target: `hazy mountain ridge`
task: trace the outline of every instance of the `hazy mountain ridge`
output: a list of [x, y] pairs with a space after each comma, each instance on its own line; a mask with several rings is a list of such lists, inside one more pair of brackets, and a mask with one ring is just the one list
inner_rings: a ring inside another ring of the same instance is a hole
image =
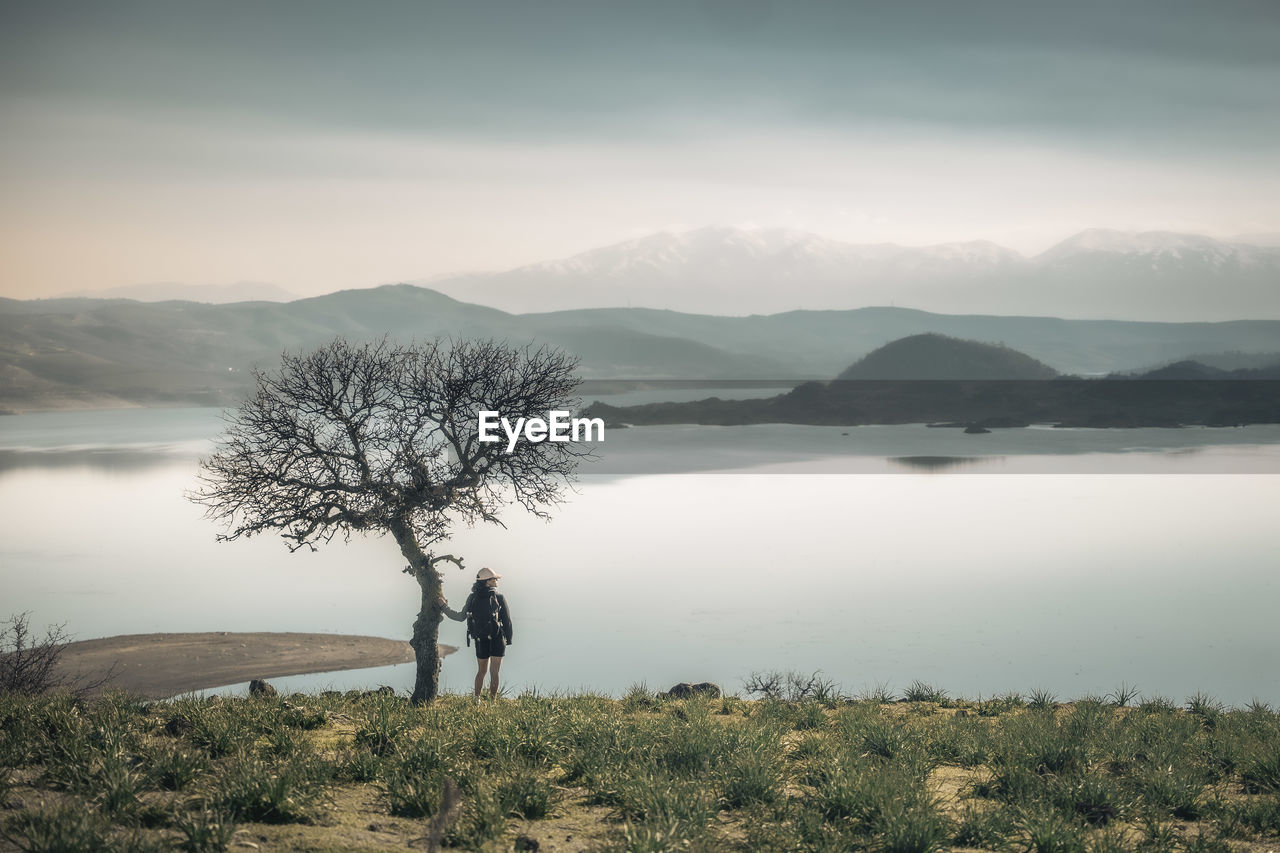
[[317, 346], [337, 335], [366, 340], [387, 334], [400, 339], [494, 337], [517, 345], [549, 343], [580, 356], [584, 378], [800, 379], [832, 377], [856, 359], [894, 339], [930, 332], [977, 341], [1000, 342], [1065, 373], [1100, 374], [1177, 361], [1197, 352], [1271, 353], [1280, 351], [1280, 321], [1169, 324], [972, 315], [943, 315], [898, 308], [869, 308], [846, 311], [793, 311], [769, 316], [721, 317], [645, 309], [598, 309], [518, 315], [458, 301], [435, 291], [407, 285], [393, 285], [367, 290], [352, 290], [286, 303], [211, 304], [80, 299], [25, 301], [0, 299], [0, 408], [21, 409], [83, 405], [188, 403], [226, 405], [249, 388], [251, 366], [276, 364], [281, 351]]
[[130, 299], [140, 301], [190, 301], [214, 304], [223, 304], [246, 301], [286, 302], [298, 299], [298, 295], [274, 284], [259, 282], [238, 282], [221, 285], [198, 285], [169, 282], [161, 282], [114, 287], [92, 292], [86, 291], [68, 294], [63, 298]]
[[877, 305], [902, 305], [935, 312], [1194, 321], [1256, 316], [1280, 319], [1280, 248], [1229, 242], [1199, 235], [1088, 229], [1031, 258], [986, 240], [909, 248], [894, 244], [851, 244], [800, 231], [711, 227], [683, 233], [660, 233], [509, 271], [436, 279], [430, 286], [450, 295], [519, 312], [622, 306], [660, 308], [697, 313], [769, 314], [800, 307], [818, 310], [840, 310]]

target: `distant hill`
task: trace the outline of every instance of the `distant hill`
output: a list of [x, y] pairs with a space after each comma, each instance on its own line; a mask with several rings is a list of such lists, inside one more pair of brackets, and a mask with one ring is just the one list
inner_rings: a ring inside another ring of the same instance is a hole
[[1175, 427], [1190, 425], [1227, 426], [1280, 422], [1280, 381], [1189, 380], [1185, 381], [1128, 381], [1108, 379], [1062, 379], [1054, 380], [936, 380], [855, 380], [805, 383], [775, 397], [727, 400], [714, 397], [688, 402], [655, 403], [620, 407], [595, 402], [585, 410], [589, 416], [602, 418], [609, 424], [649, 425], [660, 424], [732, 425], [778, 423], [837, 425], [925, 423], [936, 426], [964, 426], [972, 433], [1038, 424], [1096, 428]]
[[1226, 370], [1194, 360], [1182, 360], [1156, 369], [1119, 375], [1112, 378], [1140, 380], [1275, 380], [1280, 379], [1280, 361], [1257, 367]]
[[223, 305], [176, 301], [152, 303], [95, 299], [17, 300], [0, 298], [0, 409], [23, 410], [77, 406], [232, 404], [251, 386], [250, 368], [276, 364], [282, 351], [315, 347], [339, 335], [360, 341], [387, 335], [403, 340], [438, 337], [492, 338], [518, 345], [548, 343], [580, 357], [585, 379], [789, 380], [828, 379], [847, 367], [851, 360], [901, 338], [930, 332], [973, 341], [997, 341], [1067, 374], [1097, 375], [1175, 362], [1195, 353], [1274, 353], [1280, 350], [1280, 321], [1249, 320], [1217, 323], [1161, 323], [937, 314], [901, 308], [868, 308], [846, 311], [793, 311], [769, 316], [723, 317], [644, 309], [594, 309], [518, 315], [459, 301], [427, 288], [393, 285], [280, 303], [246, 302]]
[[1059, 375], [1057, 371], [1029, 356], [1005, 346], [955, 338], [933, 333], [927, 333], [907, 337], [888, 343], [868, 354], [841, 372], [838, 380], [1022, 380], [1051, 379]]
[[223, 285], [196, 285], [166, 282], [123, 286], [95, 292], [80, 292], [67, 294], [67, 298], [121, 298], [147, 302], [170, 301], [189, 301], [216, 304], [250, 301], [286, 302], [299, 298], [297, 294], [292, 293], [274, 284], [257, 282], [239, 282]]

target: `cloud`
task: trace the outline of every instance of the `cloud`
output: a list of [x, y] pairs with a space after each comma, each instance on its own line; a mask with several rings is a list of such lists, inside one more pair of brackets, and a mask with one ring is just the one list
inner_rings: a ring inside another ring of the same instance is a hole
[[1021, 2], [866, 4], [830, 2], [661, 2], [638, 4], [492, 2], [336, 4], [297, 2], [190, 5], [132, 2], [106, 5], [31, 4], [13, 12], [4, 45], [3, 91], [10, 96], [80, 99], [140, 110], [208, 109], [231, 121], [250, 116], [319, 127], [473, 136], [513, 135], [523, 139], [677, 137], [707, 123], [733, 128], [779, 123], [814, 129], [880, 127], [993, 131], [1128, 150], [1141, 145], [1187, 151], [1206, 144], [1245, 151], [1268, 147], [1280, 121], [1280, 18], [1269, 3], [1190, 4], [1133, 0], [1125, 3], [1033, 4]]
[[1222, 233], [1275, 230], [1280, 127], [1280, 18], [1268, 3], [1193, 4], [1150, 0], [1062, 5], [1016, 2], [865, 4], [842, 2], [586, 2], [181, 3], [123, 0], [117, 3], [7, 4], [0, 20], [0, 155], [3, 286], [14, 296], [163, 279], [205, 281], [267, 280], [303, 293], [462, 269], [493, 269], [558, 256], [663, 227], [744, 221], [811, 229], [842, 240], [916, 243], [985, 237], [1031, 251], [1086, 226], [1156, 227]]

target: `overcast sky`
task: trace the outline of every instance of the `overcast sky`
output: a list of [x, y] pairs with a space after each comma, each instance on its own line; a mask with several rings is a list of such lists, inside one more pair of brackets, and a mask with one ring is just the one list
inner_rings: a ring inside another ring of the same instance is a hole
[[1280, 5], [1275, 2], [883, 2], [557, 2], [140, 2], [0, 2], [0, 294], [23, 298], [149, 282], [222, 283], [263, 280], [305, 294], [468, 270], [504, 269], [658, 231], [727, 224], [793, 227], [852, 242], [930, 243], [987, 238], [1031, 254], [1087, 226], [1191, 231], [1223, 237], [1280, 230]]

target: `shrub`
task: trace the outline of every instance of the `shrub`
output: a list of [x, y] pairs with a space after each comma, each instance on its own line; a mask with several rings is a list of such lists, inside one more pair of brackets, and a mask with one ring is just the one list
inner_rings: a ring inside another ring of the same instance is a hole
[[58, 688], [64, 688], [77, 695], [85, 695], [100, 688], [114, 678], [116, 672], [114, 667], [105, 674], [95, 679], [73, 678], [59, 671], [59, 662], [70, 640], [64, 625], [50, 626], [42, 638], [34, 637], [29, 624], [29, 612], [12, 615], [0, 625], [0, 694], [39, 695]]
[[782, 796], [783, 780], [780, 766], [775, 757], [758, 750], [748, 749], [736, 754], [724, 767], [721, 774], [721, 802], [724, 808], [731, 810], [758, 804], [771, 804], [779, 801]]
[[127, 761], [118, 756], [110, 756], [95, 768], [94, 777], [91, 787], [94, 803], [104, 815], [118, 822], [132, 818], [138, 813], [141, 803], [138, 797], [143, 785], [143, 776]]
[[187, 736], [192, 743], [202, 749], [210, 758], [217, 759], [248, 749], [256, 738], [256, 732], [247, 725], [240, 710], [228, 705], [217, 704], [203, 707], [189, 717], [192, 727]]
[[219, 853], [226, 850], [232, 839], [236, 830], [236, 823], [227, 815], [206, 810], [180, 814], [173, 824], [183, 837], [178, 843], [178, 849], [191, 853]]
[[528, 820], [539, 820], [549, 815], [554, 801], [554, 792], [549, 782], [537, 774], [527, 772], [516, 775], [500, 782], [496, 789], [496, 797], [503, 807], [505, 815], [515, 816]]
[[623, 820], [641, 823], [669, 824], [676, 822], [692, 826], [704, 826], [717, 811], [702, 780], [681, 779], [659, 768], [651, 766], [635, 768], [629, 775], [616, 780], [616, 787], [607, 798], [606, 804], [613, 806], [618, 817]]
[[860, 747], [868, 755], [878, 758], [890, 760], [899, 756], [907, 749], [911, 742], [908, 732], [902, 724], [878, 718], [869, 722], [860, 734]]
[[1246, 793], [1260, 793], [1265, 792], [1280, 793], [1280, 742], [1273, 741], [1247, 759], [1240, 773]]
[[1138, 706], [1139, 710], [1145, 713], [1152, 714], [1164, 714], [1174, 712], [1177, 708], [1176, 704], [1171, 700], [1166, 697], [1157, 695], [1149, 697], [1144, 697]]
[[645, 824], [635, 825], [628, 821], [605, 846], [600, 849], [606, 853], [669, 853], [669, 851], [704, 849], [700, 846], [694, 847], [705, 835], [705, 829], [701, 827], [692, 827], [680, 821], [673, 821], [661, 824]]
[[925, 800], [927, 796], [921, 778], [893, 765], [882, 766], [847, 760], [837, 762], [824, 770], [816, 781], [814, 806], [827, 819], [851, 821], [863, 834], [872, 834], [884, 828], [887, 815], [900, 807], [905, 807]]
[[790, 745], [786, 756], [792, 760], [801, 762], [824, 757], [830, 754], [831, 748], [831, 743], [826, 735], [818, 732], [807, 732], [794, 740]]
[[406, 708], [393, 697], [389, 698], [379, 696], [372, 699], [372, 705], [359, 722], [354, 737], [354, 742], [357, 747], [366, 747], [376, 755], [383, 755], [391, 751], [398, 740], [410, 727], [410, 720]]
[[55, 807], [21, 812], [5, 824], [4, 837], [28, 853], [70, 853], [74, 851], [95, 851], [105, 849], [108, 845], [107, 826], [95, 812], [78, 803], [67, 803]]
[[1159, 813], [1168, 814], [1186, 820], [1197, 820], [1202, 810], [1198, 800], [1206, 781], [1196, 769], [1173, 764], [1164, 766], [1151, 766], [1136, 779], [1138, 789], [1142, 803]]
[[894, 695], [890, 686], [887, 682], [879, 682], [873, 686], [863, 689], [856, 697], [857, 701], [879, 705], [888, 704], [894, 702]]
[[1207, 728], [1213, 728], [1218, 722], [1225, 709], [1224, 705], [1212, 697], [1201, 692], [1197, 692], [1187, 699], [1186, 706], [1190, 713], [1201, 718], [1202, 725]]
[[1043, 689], [1037, 689], [1032, 691], [1027, 700], [1027, 707], [1036, 710], [1043, 710], [1052, 709], [1057, 704], [1057, 697], [1052, 693]]
[[632, 684], [624, 694], [621, 701], [623, 710], [630, 713], [640, 710], [649, 710], [655, 707], [658, 703], [654, 693], [644, 682]]
[[979, 808], [969, 802], [962, 811], [952, 839], [957, 846], [995, 849], [1004, 846], [1006, 840], [1015, 828], [1014, 823], [1005, 810], [997, 808]]
[[986, 717], [997, 717], [1003, 714], [1025, 706], [1025, 700], [1017, 692], [985, 700], [979, 700], [976, 706], [976, 711], [979, 716]]
[[915, 680], [905, 691], [902, 698], [906, 702], [932, 702], [938, 704], [945, 704], [948, 700], [947, 692], [919, 680]]
[[469, 850], [482, 849], [502, 835], [506, 828], [508, 809], [492, 787], [486, 785], [475, 791], [465, 802], [458, 818], [447, 831], [444, 838], [446, 846], [463, 848]]
[[833, 704], [841, 699], [840, 691], [834, 681], [822, 677], [820, 671], [805, 675], [793, 670], [783, 671], [753, 672], [744, 682], [743, 689], [746, 694], [757, 698], [795, 702], [811, 700], [829, 704]]
[[443, 787], [443, 774], [436, 770], [415, 771], [399, 763], [385, 774], [381, 787], [392, 815], [414, 818], [433, 816], [439, 809]]
[[1066, 814], [1076, 816], [1093, 826], [1103, 826], [1113, 820], [1124, 817], [1132, 804], [1113, 779], [1104, 775], [1090, 772], [1057, 780], [1052, 792], [1055, 804]]
[[367, 746], [343, 751], [338, 759], [337, 770], [337, 777], [343, 780], [353, 782], [370, 782], [378, 780], [383, 774], [384, 757], [374, 754]]
[[886, 853], [930, 853], [941, 848], [950, 833], [950, 826], [946, 819], [940, 814], [934, 801], [926, 797], [907, 803], [896, 802], [888, 804], [882, 816], [882, 821], [879, 827], [880, 849]]
[[257, 758], [241, 756], [226, 767], [213, 792], [212, 805], [233, 819], [269, 823], [307, 822], [313, 818], [322, 793], [318, 783], [318, 769], [311, 759], [298, 759], [271, 765]]
[[1025, 837], [1028, 853], [1085, 853], [1084, 837], [1079, 826], [1069, 821], [1053, 810], [1040, 806], [1022, 810], [1015, 825]]

